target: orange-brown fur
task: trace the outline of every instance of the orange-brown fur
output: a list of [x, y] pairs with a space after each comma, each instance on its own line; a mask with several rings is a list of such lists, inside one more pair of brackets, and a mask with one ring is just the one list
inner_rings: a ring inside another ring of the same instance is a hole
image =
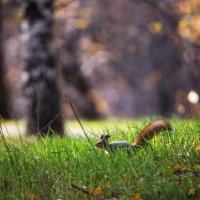
[[158, 120], [156, 121], [155, 121], [146, 126], [140, 133], [136, 138], [134, 144], [134, 145], [139, 146], [144, 146], [147, 142], [147, 140], [149, 140], [162, 131], [171, 130], [171, 125], [167, 122], [162, 120]]

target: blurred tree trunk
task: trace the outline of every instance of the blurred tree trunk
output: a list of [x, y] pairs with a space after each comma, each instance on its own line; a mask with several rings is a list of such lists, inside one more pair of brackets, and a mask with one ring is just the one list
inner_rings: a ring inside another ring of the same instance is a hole
[[68, 53], [68, 58], [67, 62], [63, 63], [62, 66], [62, 74], [66, 82], [67, 83], [72, 84], [81, 95], [86, 101], [86, 102], [83, 109], [79, 108], [84, 118], [91, 119], [95, 119], [100, 118], [100, 115], [96, 109], [95, 101], [90, 92], [92, 88], [89, 82], [85, 76], [81, 73], [80, 68], [81, 65], [79, 61], [79, 56], [77, 53], [79, 49], [78, 44], [78, 42], [80, 39], [81, 32], [77, 31], [79, 30], [73, 30], [75, 31], [67, 32], [67, 34], [66, 45], [65, 45], [67, 53]]
[[3, 24], [2, 16], [3, 18], [2, 10], [2, 6], [0, 2], [0, 115], [4, 118], [9, 118], [8, 108], [7, 93], [5, 84], [4, 79], [3, 61], [4, 60], [3, 57], [3, 40], [2, 33], [3, 27], [1, 26], [3, 26], [2, 22]]
[[[52, 20], [53, 12], [52, 8], [53, 0], [28, 0], [24, 2], [24, 9], [22, 25], [22, 39], [24, 43], [23, 55], [25, 60], [25, 65], [24, 72], [22, 76], [22, 80], [24, 81], [24, 93], [27, 104], [27, 134], [40, 134], [44, 135], [53, 133], [53, 130], [56, 134], [63, 135], [63, 121], [60, 113], [59, 94], [56, 83], [56, 78], [57, 72], [55, 58], [55, 54], [54, 50], [52, 46]], [[52, 131], [48, 131], [50, 127]]]

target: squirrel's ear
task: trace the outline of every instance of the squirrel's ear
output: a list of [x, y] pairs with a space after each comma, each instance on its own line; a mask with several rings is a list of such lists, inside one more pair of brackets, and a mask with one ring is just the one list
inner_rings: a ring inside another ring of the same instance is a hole
[[101, 135], [100, 139], [102, 140], [106, 139], [106, 140], [111, 136], [109, 135]]
[[103, 139], [105, 136], [106, 135], [101, 135], [100, 139]]
[[104, 135], [104, 139], [108, 140], [110, 136], [111, 135]]

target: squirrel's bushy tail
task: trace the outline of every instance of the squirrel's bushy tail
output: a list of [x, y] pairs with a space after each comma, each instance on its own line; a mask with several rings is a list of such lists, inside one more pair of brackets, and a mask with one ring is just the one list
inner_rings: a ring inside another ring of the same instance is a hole
[[171, 124], [163, 120], [158, 120], [156, 121], [155, 121], [151, 123], [145, 127], [144, 128], [136, 138], [133, 145], [139, 147], [143, 147], [145, 144], [146, 146], [147, 140], [149, 140], [162, 131], [171, 131], [172, 129]]

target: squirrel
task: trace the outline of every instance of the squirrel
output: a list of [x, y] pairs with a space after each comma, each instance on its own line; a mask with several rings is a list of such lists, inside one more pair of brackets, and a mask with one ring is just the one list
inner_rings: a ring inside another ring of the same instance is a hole
[[111, 135], [101, 135], [100, 140], [94, 145], [98, 148], [102, 148], [106, 150], [109, 150], [114, 151], [118, 149], [129, 149], [127, 150], [136, 149], [142, 147], [143, 147], [147, 144], [147, 140], [149, 140], [162, 131], [171, 131], [172, 129], [172, 127], [170, 123], [163, 120], [157, 120], [153, 122], [152, 122], [146, 126], [144, 128], [138, 135], [133, 143], [130, 143], [126, 141], [117, 141], [109, 143], [108, 140], [110, 136]]

